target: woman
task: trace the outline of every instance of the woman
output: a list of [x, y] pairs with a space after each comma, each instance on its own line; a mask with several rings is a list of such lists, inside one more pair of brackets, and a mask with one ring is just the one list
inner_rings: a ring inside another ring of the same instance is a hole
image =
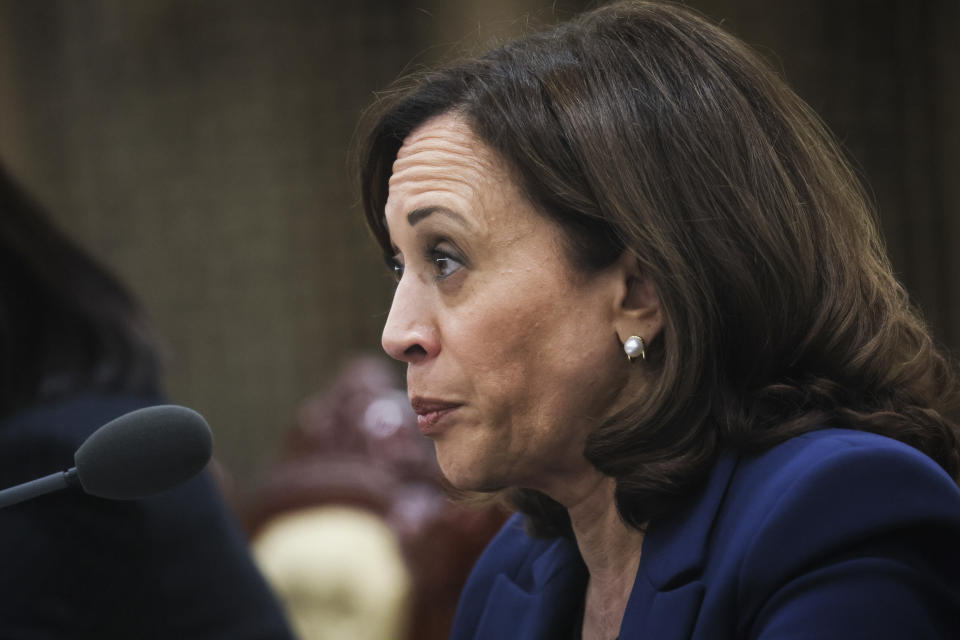
[[460, 490], [509, 493], [517, 511], [479, 561], [462, 596], [453, 638], [905, 638], [960, 637], [960, 511], [958, 426], [948, 415], [957, 405], [957, 380], [893, 276], [861, 188], [825, 128], [802, 102], [741, 43], [681, 6], [625, 3], [604, 7], [566, 24], [417, 79], [382, 102], [363, 153], [362, 185], [366, 218], [399, 282], [382, 337], [385, 351], [408, 365], [408, 391], [422, 432], [434, 440], [443, 474]]
[[[243, 535], [218, 493], [211, 476], [206, 472], [174, 489], [143, 500], [112, 501], [66, 490], [0, 509], [0, 545], [4, 550], [0, 576], [0, 638], [291, 638], [283, 613], [250, 558]], [[146, 327], [138, 305], [114, 277], [58, 231], [12, 178], [0, 166], [0, 489], [72, 467], [74, 452], [96, 428], [118, 416], [138, 408], [162, 403], [158, 350]]]

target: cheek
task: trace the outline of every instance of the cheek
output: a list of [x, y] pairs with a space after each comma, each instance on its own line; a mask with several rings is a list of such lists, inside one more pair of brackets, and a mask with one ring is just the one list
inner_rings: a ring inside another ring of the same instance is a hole
[[471, 385], [474, 398], [486, 405], [491, 422], [521, 421], [530, 426], [543, 421], [545, 429], [586, 402], [582, 408], [592, 412], [595, 396], [602, 395], [613, 336], [604, 331], [606, 321], [598, 312], [599, 305], [594, 305], [546, 283], [539, 283], [534, 286], [505, 288], [509, 293], [462, 316], [463, 321], [456, 327], [456, 339], [446, 341]]
[[466, 373], [474, 382], [478, 394], [495, 402], [503, 402], [507, 397], [521, 395], [533, 375], [537, 362], [538, 338], [542, 329], [542, 321], [538, 314], [532, 313], [529, 305], [515, 305], [501, 299], [496, 305], [488, 305], [481, 311], [471, 314], [469, 321], [463, 324], [460, 333], [458, 358]]

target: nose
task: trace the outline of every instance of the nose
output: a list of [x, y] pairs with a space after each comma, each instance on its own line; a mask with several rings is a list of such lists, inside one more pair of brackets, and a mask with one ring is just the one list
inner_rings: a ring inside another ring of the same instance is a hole
[[439, 351], [439, 340], [430, 305], [426, 296], [419, 295], [416, 281], [411, 278], [402, 278], [396, 289], [389, 314], [383, 330], [381, 342], [384, 351], [394, 359], [411, 364], [423, 361], [435, 356]]

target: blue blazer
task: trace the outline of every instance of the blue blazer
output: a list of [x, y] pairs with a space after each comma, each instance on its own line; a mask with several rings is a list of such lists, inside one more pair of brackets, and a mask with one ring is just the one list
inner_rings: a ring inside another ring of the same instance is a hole
[[[705, 489], [679, 514], [648, 527], [639, 567], [618, 638], [653, 640], [760, 638], [795, 639], [895, 639], [960, 638], [960, 490], [951, 478], [927, 456], [906, 445], [879, 435], [832, 428], [796, 437], [758, 456], [726, 454], [720, 458]], [[532, 539], [525, 533], [520, 515], [511, 517], [478, 561], [462, 595], [451, 639], [571, 639], [585, 592], [587, 571], [573, 541]]]

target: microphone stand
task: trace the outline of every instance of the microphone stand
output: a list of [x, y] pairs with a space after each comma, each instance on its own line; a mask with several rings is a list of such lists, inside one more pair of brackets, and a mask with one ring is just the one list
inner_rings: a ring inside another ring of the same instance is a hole
[[57, 472], [44, 477], [5, 489], [0, 490], [0, 509], [35, 497], [74, 486], [78, 485], [76, 466], [65, 471]]

